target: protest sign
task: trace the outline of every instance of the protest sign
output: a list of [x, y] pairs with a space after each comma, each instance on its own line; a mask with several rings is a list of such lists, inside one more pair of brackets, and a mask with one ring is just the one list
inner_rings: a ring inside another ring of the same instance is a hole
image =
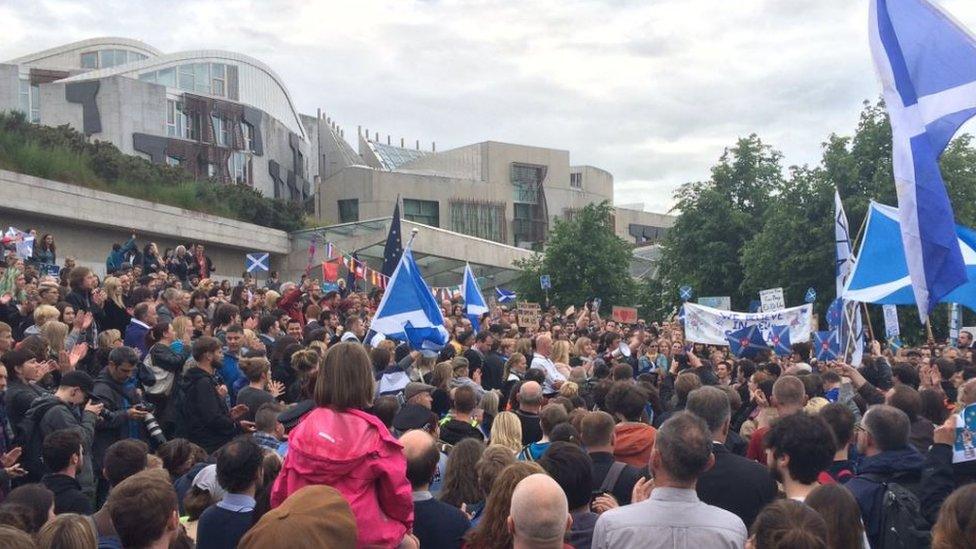
[[976, 460], [976, 429], [976, 403], [965, 407], [962, 413], [955, 416], [956, 422], [956, 435], [953, 447], [953, 463], [958, 463]]
[[612, 306], [612, 319], [618, 323], [631, 324], [636, 324], [638, 317], [638, 312], [636, 308], [619, 306]]
[[526, 302], [517, 302], [517, 315], [519, 325], [525, 327], [538, 325], [541, 317], [541, 308], [538, 303]]
[[697, 301], [700, 305], [721, 310], [731, 310], [731, 298], [728, 296], [714, 296], [710, 297], [699, 297]]
[[768, 312], [748, 313], [725, 311], [686, 302], [684, 310], [685, 339], [692, 342], [726, 346], [728, 334], [750, 326], [759, 326], [765, 337], [774, 325], [789, 325], [791, 343], [810, 342], [810, 334], [813, 330], [812, 319], [812, 305], [806, 304], [802, 306]]
[[783, 288], [779, 287], [760, 291], [760, 297], [762, 312], [768, 312], [785, 309], [785, 301]]
[[883, 305], [884, 318], [886, 337], [889, 338], [900, 336], [900, 329], [896, 305], [891, 304]]

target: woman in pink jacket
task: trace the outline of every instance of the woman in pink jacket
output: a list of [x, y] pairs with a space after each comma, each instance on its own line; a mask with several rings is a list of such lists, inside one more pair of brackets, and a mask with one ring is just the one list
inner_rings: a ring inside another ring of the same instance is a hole
[[329, 347], [315, 385], [314, 396], [317, 405], [290, 434], [288, 452], [272, 491], [271, 500], [272, 507], [278, 506], [291, 494], [308, 485], [328, 485], [340, 492], [350, 505], [357, 522], [359, 547], [397, 547], [413, 525], [413, 507], [411, 486], [406, 477], [406, 463], [401, 446], [379, 419], [363, 410], [371, 405], [374, 392], [374, 382], [369, 358], [360, 344], [348, 342]]

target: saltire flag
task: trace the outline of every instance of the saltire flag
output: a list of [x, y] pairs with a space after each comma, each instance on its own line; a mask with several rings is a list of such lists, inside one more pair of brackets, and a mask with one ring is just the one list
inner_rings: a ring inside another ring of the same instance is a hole
[[378, 307], [370, 327], [374, 331], [390, 339], [409, 341], [412, 348], [417, 350], [438, 351], [449, 341], [449, 335], [444, 326], [443, 316], [430, 288], [422, 277], [411, 251], [408, 247], [403, 253], [399, 263], [390, 279], [389, 286]]
[[[896, 208], [873, 202], [869, 205], [864, 233], [859, 246], [856, 262], [846, 284], [843, 297], [848, 300], [854, 300], [866, 303], [897, 305], [912, 305], [916, 303], [903, 245], [900, 237], [900, 217]], [[939, 302], [959, 302], [972, 310], [976, 310], [976, 230], [957, 225], [955, 231], [969, 278], [973, 281], [960, 286], [942, 298]]]
[[246, 254], [246, 271], [250, 273], [256, 270], [269, 271], [269, 260], [270, 254], [268, 253], [255, 252]]
[[842, 296], [845, 281], [853, 265], [852, 248], [848, 220], [839, 193], [835, 187], [835, 222], [834, 226], [835, 230], [835, 249], [836, 265], [835, 269], [836, 289], [836, 296]]
[[820, 331], [814, 332], [814, 351], [819, 361], [827, 361], [836, 360], [840, 353], [840, 347], [837, 330], [830, 330], [828, 331]]
[[755, 357], [762, 350], [770, 349], [763, 336], [761, 331], [757, 325], [753, 325], [727, 334], [728, 344], [733, 355], [739, 358], [746, 358]]
[[401, 226], [399, 202], [399, 196], [398, 196], [386, 242], [384, 249], [384, 262], [381, 270], [383, 275], [391, 276], [394, 270], [397, 266], [403, 253], [403, 249], [401, 235]]
[[336, 282], [339, 277], [339, 265], [338, 261], [332, 260], [322, 262], [322, 279], [326, 282]]
[[871, 0], [869, 31], [874, 62], [882, 82], [885, 102], [891, 122], [893, 139], [893, 169], [899, 205], [901, 233], [912, 289], [921, 319], [927, 321], [929, 313], [945, 296], [969, 280], [957, 237], [953, 211], [940, 171], [938, 159], [960, 126], [976, 113], [976, 39], [947, 14], [927, 0]]
[[476, 332], [480, 331], [480, 319], [489, 309], [475, 278], [469, 264], [465, 265], [464, 278], [462, 286], [462, 294], [465, 305], [465, 314], [472, 324], [472, 328]]
[[498, 303], [505, 303], [514, 302], [516, 299], [516, 293], [513, 291], [505, 289], [500, 287], [495, 288], [496, 295], [496, 299]]
[[770, 330], [768, 341], [769, 345], [778, 356], [788, 356], [792, 353], [792, 349], [790, 341], [790, 327], [787, 325], [773, 325]]

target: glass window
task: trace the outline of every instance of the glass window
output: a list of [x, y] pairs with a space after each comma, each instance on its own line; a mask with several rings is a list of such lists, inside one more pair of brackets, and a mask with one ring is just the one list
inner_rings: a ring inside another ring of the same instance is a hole
[[246, 122], [242, 121], [240, 124], [243, 141], [244, 149], [248, 151], [254, 151], [253, 134], [253, 126]]
[[228, 166], [232, 181], [238, 184], [249, 184], [249, 156], [245, 153], [241, 151], [234, 151], [231, 155], [228, 161]]
[[214, 63], [211, 66], [212, 90], [212, 94], [216, 96], [226, 96], [225, 87], [226, 66], [224, 64]]
[[39, 85], [30, 85], [30, 102], [31, 106], [30, 111], [30, 121], [34, 123], [40, 123], [40, 114], [39, 110], [40, 105], [39, 98]]
[[213, 126], [215, 141], [218, 146], [230, 146], [230, 134], [229, 121], [216, 115], [212, 115], [211, 119]]
[[403, 204], [404, 218], [416, 222], [435, 227], [439, 227], [439, 203], [436, 201], [432, 201], [408, 199], [404, 199]]
[[207, 162], [207, 176], [212, 178], [216, 176], [217, 174], [217, 164]]
[[513, 163], [511, 166], [511, 179], [514, 189], [514, 202], [522, 203], [535, 204], [539, 203], [539, 191], [542, 181], [542, 167]]
[[179, 115], [177, 105], [177, 101], [173, 100], [167, 100], [167, 111], [166, 132], [167, 136], [174, 137], [180, 137], [180, 133], [178, 130], [178, 123]]
[[346, 199], [344, 200], [338, 200], [339, 219], [339, 223], [347, 223], [359, 221], [358, 199]]
[[156, 82], [163, 85], [171, 87], [176, 87], [176, 67], [171, 67], [166, 69], [162, 69], [157, 72]]
[[194, 73], [192, 64], [187, 64], [178, 66], [178, 87], [181, 89], [191, 91], [194, 89]]
[[166, 164], [172, 166], [177, 167], [181, 165], [181, 159], [177, 157], [171, 156], [167, 156], [166, 159]]
[[192, 65], [194, 73], [194, 92], [208, 94], [211, 92], [210, 87], [210, 78], [209, 63], [197, 63]]
[[459, 200], [450, 202], [451, 227], [453, 231], [498, 242], [505, 242], [506, 237], [505, 228], [505, 205], [501, 203], [495, 203], [476, 201]]
[[139, 75], [139, 80], [146, 82], [152, 83], [156, 83], [157, 74], [155, 71], [153, 72], [144, 73]]
[[147, 56], [143, 54], [137, 52], [127, 51], [127, 62], [134, 62], [143, 60], [147, 58]]
[[81, 54], [80, 59], [80, 64], [82, 68], [93, 69], [98, 69], [98, 52], [86, 52]]
[[196, 141], [201, 141], [201, 119], [199, 113], [193, 113], [185, 115], [185, 138]]
[[30, 83], [28, 79], [21, 79], [19, 82], [19, 102], [20, 110], [23, 114], [28, 115], [30, 114]]
[[582, 173], [570, 173], [570, 186], [574, 188], [582, 188]]

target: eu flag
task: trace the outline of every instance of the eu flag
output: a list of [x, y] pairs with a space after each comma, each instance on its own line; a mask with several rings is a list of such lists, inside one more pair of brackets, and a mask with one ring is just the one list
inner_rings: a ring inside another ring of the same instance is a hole
[[755, 357], [762, 350], [769, 349], [758, 326], [754, 325], [726, 334], [731, 353], [738, 358], [748, 358]]
[[401, 225], [399, 203], [399, 198], [398, 196], [384, 250], [384, 260], [382, 268], [382, 273], [387, 276], [391, 276], [399, 263], [403, 252], [401, 233]]
[[775, 325], [771, 327], [769, 337], [769, 343], [775, 353], [779, 356], [789, 356], [792, 352], [790, 337], [790, 327], [787, 325]]

